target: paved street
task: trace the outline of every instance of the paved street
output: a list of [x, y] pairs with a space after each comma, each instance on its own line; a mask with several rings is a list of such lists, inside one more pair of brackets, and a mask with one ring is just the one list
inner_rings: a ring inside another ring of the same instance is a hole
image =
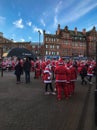
[[[76, 85], [75, 94], [68, 100], [64, 99], [61, 101], [57, 101], [56, 96], [52, 95], [44, 95], [44, 85], [41, 80], [42, 79], [37, 79], [39, 80], [33, 78], [34, 76], [32, 72], [31, 75], [31, 83], [29, 84], [25, 84], [24, 81], [24, 76], [22, 76], [22, 81], [24, 82], [20, 84], [16, 84], [16, 81], [15, 76], [13, 72], [4, 72], [3, 76], [2, 78], [0, 74], [0, 130], [96, 130], [94, 122], [94, 96], [95, 84], [93, 85], [83, 85], [85, 86], [80, 85], [80, 81], [79, 77], [77, 83], [76, 81]], [[53, 83], [53, 88], [54, 86], [54, 81]]]

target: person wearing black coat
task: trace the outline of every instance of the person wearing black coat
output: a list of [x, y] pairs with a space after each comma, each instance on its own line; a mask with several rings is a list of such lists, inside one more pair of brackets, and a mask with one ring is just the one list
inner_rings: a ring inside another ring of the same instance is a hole
[[19, 84], [21, 81], [21, 76], [23, 69], [21, 65], [20, 61], [19, 59], [15, 67], [15, 69], [16, 80], [17, 82], [15, 83]]
[[82, 68], [81, 73], [80, 71], [81, 81], [82, 86], [84, 83], [87, 84], [87, 80], [86, 82], [85, 78], [87, 75], [87, 66], [85, 64]]
[[27, 56], [25, 63], [24, 61], [23, 67], [25, 74], [25, 79], [26, 83], [30, 83], [30, 75], [31, 67], [31, 63], [28, 57]]

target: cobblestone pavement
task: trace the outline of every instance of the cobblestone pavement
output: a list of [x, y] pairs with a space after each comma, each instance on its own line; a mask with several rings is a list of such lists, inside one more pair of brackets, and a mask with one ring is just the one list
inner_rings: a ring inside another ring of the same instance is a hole
[[[80, 85], [80, 79], [79, 77], [76, 83], [75, 93], [67, 101], [64, 97], [64, 99], [60, 101], [57, 101], [56, 96], [52, 95], [44, 95], [44, 85], [40, 78], [39, 80], [33, 78], [34, 76], [32, 72], [31, 75], [31, 83], [29, 84], [25, 84], [24, 79], [24, 74], [22, 77], [22, 83], [20, 84], [16, 84], [16, 81], [15, 76], [13, 72], [4, 72], [3, 77], [0, 77], [0, 130], [96, 130], [94, 122], [94, 94], [95, 84], [93, 85]], [[53, 88], [54, 86], [54, 81], [53, 83]]]

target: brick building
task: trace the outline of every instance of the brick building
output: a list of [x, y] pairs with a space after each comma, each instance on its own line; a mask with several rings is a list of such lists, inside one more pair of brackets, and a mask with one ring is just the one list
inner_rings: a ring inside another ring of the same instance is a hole
[[44, 39], [43, 38], [44, 48], [44, 56], [47, 57], [57, 57], [55, 58], [60, 57], [65, 57], [70, 56], [68, 57], [80, 56], [80, 55], [82, 56], [95, 57], [96, 51], [95, 49], [97, 36], [96, 28], [94, 26], [93, 29], [87, 32], [86, 33], [86, 29], [81, 30], [83, 31], [78, 31], [76, 27], [74, 30], [70, 30], [69, 31], [68, 26], [64, 26], [66, 27], [63, 29], [60, 28], [60, 24], [58, 24], [58, 26], [57, 30], [55, 34], [47, 34], [44, 29], [43, 33]]
[[52, 58], [67, 57], [84, 56], [91, 57], [95, 57], [96, 55], [96, 51], [97, 33], [96, 28], [94, 27], [89, 31], [86, 32], [86, 29], [81, 30], [83, 31], [78, 31], [76, 27], [74, 30], [69, 30], [68, 26], [66, 26], [62, 29], [61, 30], [60, 25], [59, 23], [55, 34], [47, 34], [45, 30], [43, 32], [43, 43], [40, 43], [40, 46], [39, 43], [40, 42], [15, 42], [4, 37], [2, 32], [0, 32], [0, 57], [2, 57], [2, 54], [13, 47], [17, 47], [26, 48], [33, 52], [38, 56], [42, 58], [46, 57], [47, 58]]

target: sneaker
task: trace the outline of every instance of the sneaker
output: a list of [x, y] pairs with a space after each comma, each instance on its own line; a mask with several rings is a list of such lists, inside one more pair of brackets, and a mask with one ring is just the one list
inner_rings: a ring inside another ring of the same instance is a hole
[[52, 95], [56, 95], [56, 93], [55, 92], [51, 92]]
[[50, 93], [49, 92], [45, 92], [45, 95], [49, 95]]

